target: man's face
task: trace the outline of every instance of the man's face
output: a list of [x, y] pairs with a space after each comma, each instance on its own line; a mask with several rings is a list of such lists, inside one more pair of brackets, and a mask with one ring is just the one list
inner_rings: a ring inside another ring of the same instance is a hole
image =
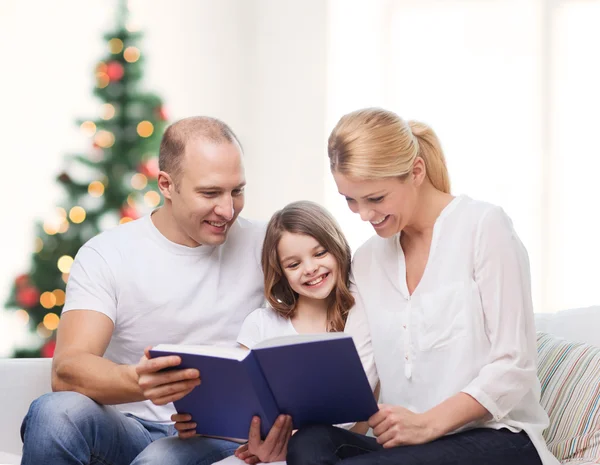
[[173, 216], [179, 228], [190, 240], [190, 245], [219, 245], [225, 242], [228, 231], [244, 206], [244, 195], [245, 177], [241, 149], [237, 143], [215, 143], [200, 139], [188, 141], [182, 161], [180, 179], [176, 181], [177, 189], [171, 189], [171, 197]]

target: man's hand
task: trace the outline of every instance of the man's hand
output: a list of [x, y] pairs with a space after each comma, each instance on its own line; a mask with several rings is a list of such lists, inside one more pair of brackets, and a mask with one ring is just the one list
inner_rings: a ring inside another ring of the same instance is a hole
[[373, 428], [373, 432], [377, 439], [377, 442], [385, 448], [389, 448], [404, 445], [410, 445], [426, 443], [436, 439], [434, 432], [425, 421], [423, 415], [415, 413], [403, 407], [380, 404], [379, 411], [372, 416], [368, 421], [368, 425]]
[[174, 428], [178, 431], [178, 436], [182, 439], [186, 439], [192, 437], [196, 435], [196, 423], [191, 421], [192, 419], [191, 415], [187, 414], [173, 414], [170, 419], [175, 422]]
[[149, 351], [150, 347], [145, 348], [145, 354], [135, 368], [138, 378], [138, 384], [145, 398], [150, 400], [156, 405], [164, 405], [182, 398], [200, 384], [200, 374], [198, 370], [194, 369], [172, 370], [159, 373], [159, 371], [166, 368], [178, 366], [181, 362], [180, 356], [168, 356], [151, 358]]
[[292, 420], [290, 416], [286, 415], [280, 415], [275, 422], [264, 441], [261, 440], [260, 433], [260, 418], [254, 417], [251, 424], [246, 452], [248, 456], [244, 460], [250, 464], [254, 464], [258, 461], [266, 463], [280, 461], [284, 461], [286, 457], [288, 442], [292, 434]]

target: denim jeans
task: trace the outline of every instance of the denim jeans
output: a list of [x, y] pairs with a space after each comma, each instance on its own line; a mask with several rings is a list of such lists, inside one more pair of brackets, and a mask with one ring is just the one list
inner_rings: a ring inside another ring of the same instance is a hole
[[[166, 464], [171, 462], [163, 457], [156, 462], [148, 455], [139, 457], [140, 461], [135, 457], [157, 439], [173, 437], [176, 433], [173, 425], [147, 421], [120, 412], [113, 407], [101, 405], [81, 394], [73, 392], [57, 392], [44, 395], [33, 402], [21, 426], [21, 434], [24, 444], [21, 465], [122, 465], [154, 463]], [[232, 454], [237, 446], [235, 443], [199, 437], [195, 451], [195, 462], [180, 462], [177, 457], [178, 449], [173, 449], [173, 463], [210, 465], [214, 457], [224, 458]], [[171, 438], [182, 445], [187, 441]], [[187, 450], [185, 446], [180, 449]]]
[[210, 465], [228, 457], [232, 455], [240, 444], [224, 440], [199, 436], [186, 439], [181, 439], [177, 437], [169, 437], [160, 439], [154, 442], [141, 452], [131, 465]]
[[327, 465], [331, 464], [350, 465], [524, 465], [541, 465], [541, 461], [535, 448], [526, 433], [513, 433], [506, 429], [498, 430], [483, 428], [475, 429], [443, 437], [427, 444], [407, 446], [385, 449], [377, 443], [375, 438], [364, 436], [331, 426], [317, 426], [299, 430], [292, 438], [288, 448], [287, 465]]

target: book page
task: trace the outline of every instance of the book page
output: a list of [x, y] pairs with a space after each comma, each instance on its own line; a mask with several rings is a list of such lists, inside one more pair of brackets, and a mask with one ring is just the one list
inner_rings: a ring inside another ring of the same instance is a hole
[[197, 345], [160, 344], [152, 348], [153, 351], [172, 353], [170, 352], [180, 353], [202, 355], [241, 361], [248, 356], [249, 352], [248, 350], [242, 348], [221, 346]]
[[342, 332], [332, 332], [330, 333], [302, 334], [271, 338], [263, 341], [254, 346], [254, 349], [268, 348], [272, 347], [285, 346], [320, 341], [334, 340], [338, 339], [351, 338], [351, 336]]

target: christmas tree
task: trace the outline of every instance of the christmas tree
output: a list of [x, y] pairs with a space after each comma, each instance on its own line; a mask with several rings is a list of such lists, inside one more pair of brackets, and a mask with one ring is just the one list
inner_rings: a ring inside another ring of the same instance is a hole
[[65, 289], [73, 259], [81, 246], [100, 231], [137, 218], [157, 206], [160, 200], [156, 181], [160, 140], [167, 119], [161, 98], [141, 90], [143, 56], [138, 45], [141, 35], [129, 20], [128, 8], [123, 0], [119, 6], [116, 30], [105, 35], [107, 54], [95, 67], [95, 83], [94, 94], [100, 99], [99, 118], [78, 121], [81, 130], [90, 138], [89, 149], [83, 153], [66, 156], [65, 168], [57, 180], [63, 186], [66, 195], [62, 205], [57, 207], [52, 218], [36, 224], [37, 236], [34, 240], [34, 250], [29, 271], [16, 277], [6, 308], [18, 312], [18, 318], [26, 321], [39, 340], [37, 347], [15, 348], [14, 357], [51, 357], [54, 351], [55, 335], [65, 297]]

